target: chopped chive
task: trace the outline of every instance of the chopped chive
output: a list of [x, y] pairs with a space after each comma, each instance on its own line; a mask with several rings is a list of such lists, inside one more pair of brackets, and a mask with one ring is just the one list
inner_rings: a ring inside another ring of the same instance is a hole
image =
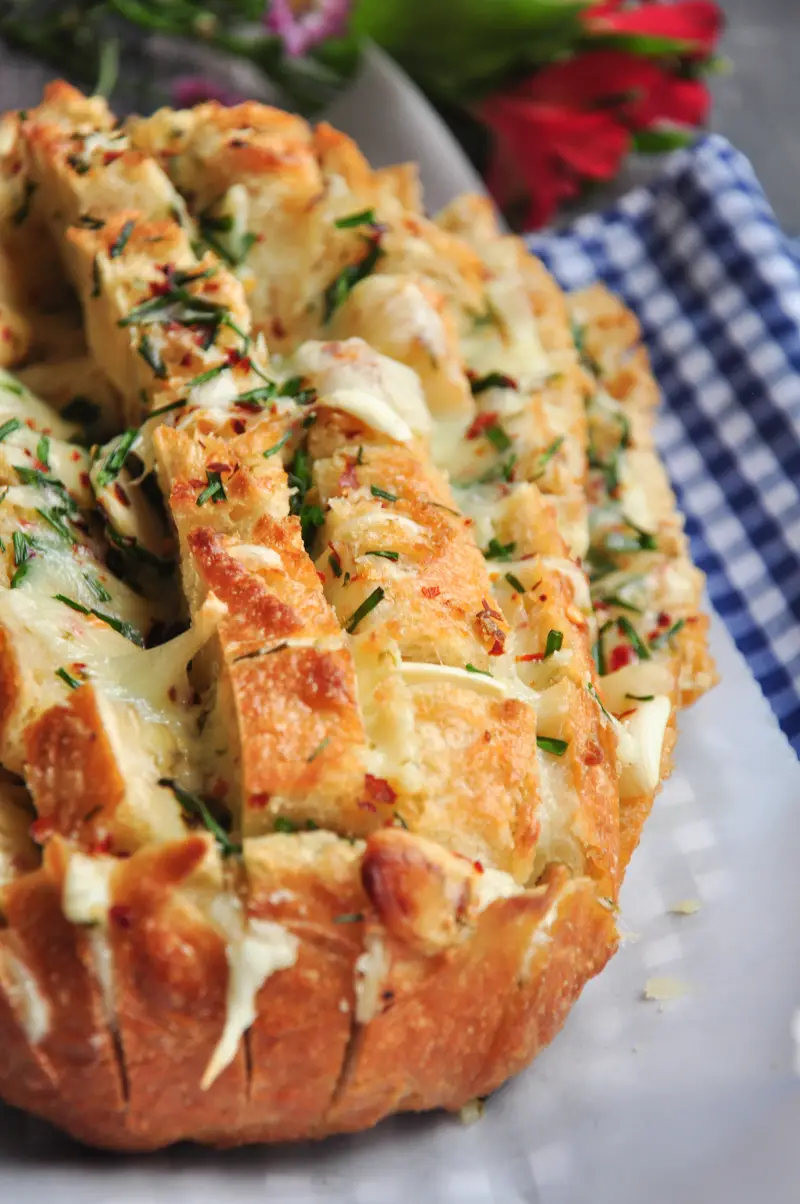
[[549, 462], [559, 451], [565, 440], [565, 436], [562, 435], [555, 438], [551, 443], [539, 457], [537, 464], [537, 471], [533, 478], [534, 481], [543, 475], [546, 466]]
[[487, 484], [499, 481], [511, 482], [513, 475], [517, 459], [516, 454], [511, 454], [506, 459], [493, 466], [480, 476], [473, 482], [464, 483], [465, 485], [474, 484]]
[[10, 588], [13, 589], [18, 588], [27, 575], [30, 567], [30, 561], [24, 560], [15, 571], [10, 581]]
[[376, 266], [385, 254], [380, 245], [380, 234], [364, 239], [367, 249], [361, 259], [344, 267], [325, 289], [323, 295], [323, 322], [328, 323], [336, 310], [347, 298], [354, 287], [373, 272]]
[[605, 676], [607, 672], [607, 666], [603, 638], [606, 633], [614, 624], [614, 620], [608, 620], [599, 628], [596, 641], [593, 648], [593, 655], [598, 671], [599, 676]]
[[617, 626], [620, 632], [625, 635], [634, 650], [640, 659], [650, 659], [650, 652], [645, 643], [643, 642], [630, 621], [626, 616], [619, 616], [616, 621]]
[[484, 435], [492, 444], [500, 452], [506, 451], [511, 447], [512, 441], [501, 425], [496, 423], [484, 429]]
[[489, 544], [483, 553], [484, 557], [489, 560], [508, 561], [513, 558], [513, 554], [516, 548], [516, 543], [512, 541], [504, 545], [500, 543], [495, 537], [490, 539]]
[[219, 845], [223, 857], [242, 853], [242, 845], [233, 842], [229, 834], [224, 827], [212, 813], [207, 803], [198, 795], [193, 794], [180, 787], [173, 779], [161, 778], [158, 784], [171, 789], [183, 811], [188, 815], [198, 818], [206, 829], [213, 835]]
[[272, 446], [263, 452], [263, 457], [268, 458], [276, 454], [284, 447], [291, 437], [291, 431], [287, 430], [281, 438]]
[[613, 606], [637, 614], [643, 614], [642, 609], [625, 601], [617, 595], [607, 595], [597, 599], [596, 604], [601, 604], [609, 607]]
[[632, 700], [642, 702], [648, 702], [654, 700], [655, 696], [651, 694], [649, 695], [638, 695], [626, 692], [625, 697]]
[[372, 484], [370, 487], [371, 494], [374, 496], [390, 502], [396, 502], [399, 496]]
[[345, 626], [345, 630], [350, 634], [354, 633], [360, 623], [381, 601], [385, 595], [385, 590], [381, 587], [377, 587], [361, 604], [352, 615]]
[[563, 756], [568, 747], [568, 741], [550, 737], [537, 736], [537, 745], [541, 750], [552, 754], [556, 756]]
[[678, 619], [669, 629], [655, 636], [649, 641], [651, 649], [659, 649], [671, 640], [685, 625], [685, 619]]
[[399, 812], [395, 811], [393, 814], [393, 816], [396, 826], [398, 826], [405, 830], [409, 830], [409, 825], [407, 822]]
[[363, 445], [359, 445], [359, 446], [356, 458], [356, 465], [361, 465], [364, 463], [364, 459], [363, 452], [364, 452]]
[[130, 428], [118, 437], [115, 445], [97, 475], [97, 488], [102, 489], [106, 487], [117, 477], [124, 466], [127, 458], [133, 447], [139, 435], [139, 429]]
[[132, 217], [123, 226], [123, 227], [108, 249], [108, 259], [118, 259], [128, 245], [128, 241], [134, 230], [135, 223]]
[[594, 699], [607, 719], [613, 720], [613, 718], [608, 711], [592, 681], [586, 682], [587, 691]]
[[93, 286], [90, 296], [95, 299], [101, 295], [101, 283], [100, 260], [99, 255], [95, 255], [93, 259], [92, 268], [92, 278]]
[[175, 402], [167, 404], [150, 412], [144, 420], [143, 425], [153, 419], [175, 410], [186, 408], [188, 403], [186, 399], [182, 399]]
[[364, 913], [358, 912], [354, 912], [352, 913], [341, 913], [333, 918], [333, 923], [340, 924], [362, 922], [365, 918]]
[[486, 676], [491, 678], [493, 676], [489, 671], [481, 670], [472, 664], [468, 662], [465, 666], [465, 670], [471, 673]]
[[625, 524], [634, 531], [638, 537], [638, 546], [643, 550], [657, 550], [658, 546], [656, 537], [651, 533], [646, 531], [639, 527], [626, 516], [624, 518]]
[[280, 392], [279, 388], [273, 381], [245, 392], [239, 395], [236, 399], [235, 404], [250, 404], [264, 402], [273, 400]]
[[327, 748], [330, 743], [330, 737], [325, 737], [306, 759], [308, 764], [312, 762]]
[[26, 220], [30, 213], [31, 201], [37, 186], [32, 180], [26, 180], [24, 187], [24, 194], [19, 206], [12, 214], [12, 223], [16, 226], [22, 225]]
[[331, 550], [328, 559], [329, 564], [332, 572], [337, 579], [342, 576], [342, 567], [341, 560], [338, 554], [335, 550]]
[[297, 826], [294, 822], [283, 816], [276, 816], [274, 823], [273, 831], [277, 833], [290, 834], [297, 832]]
[[84, 573], [84, 580], [90, 591], [99, 602], [107, 602], [112, 601], [112, 597], [98, 577], [88, 573]]
[[206, 382], [214, 378], [219, 375], [224, 371], [228, 369], [229, 365], [225, 362], [216, 366], [191, 379], [187, 383], [188, 387], [192, 387]]
[[226, 500], [227, 496], [219, 471], [206, 470], [206, 474], [208, 483], [199, 495], [196, 503], [199, 507], [203, 505], [210, 500], [215, 504]]
[[555, 653], [561, 650], [563, 643], [563, 634], [560, 630], [554, 629], [550, 629], [548, 633], [546, 643], [544, 655], [544, 659], [547, 659]]
[[61, 417], [67, 420], [85, 426], [93, 424], [100, 415], [100, 407], [87, 398], [76, 394], [61, 411]]
[[19, 419], [15, 418], [9, 419], [0, 426], [0, 442], [4, 441], [7, 437], [18, 429], [22, 428], [23, 424]]
[[369, 208], [346, 216], [335, 220], [334, 224], [337, 229], [348, 229], [357, 227], [361, 225], [375, 225], [375, 212], [373, 208]]
[[519, 388], [517, 382], [509, 376], [499, 372], [495, 371], [487, 374], [482, 377], [475, 378], [471, 380], [470, 385], [473, 395], [477, 395], [489, 389], [496, 388], [515, 389]]
[[525, 594], [525, 587], [513, 573], [507, 571], [505, 578], [515, 591], [519, 594]]
[[64, 508], [70, 513], [75, 513], [78, 508], [76, 502], [69, 493], [66, 487], [60, 480], [39, 470], [25, 466], [14, 465], [14, 470], [19, 480], [23, 484], [33, 485], [39, 488], [50, 488], [60, 495]]
[[166, 379], [168, 374], [166, 366], [159, 352], [156, 348], [147, 334], [142, 334], [140, 341], [137, 348], [138, 353], [150, 367], [158, 379]]
[[61, 667], [55, 671], [55, 675], [61, 679], [72, 691], [80, 686], [80, 681], [68, 673], [67, 669]]
[[399, 553], [395, 551], [379, 550], [374, 550], [364, 553], [367, 555], [379, 557], [395, 562], [399, 561]]
[[97, 230], [104, 228], [106, 222], [87, 213], [79, 216], [75, 224], [78, 226], [86, 229]]
[[37, 442], [35, 453], [37, 460], [44, 465], [45, 469], [49, 471], [49, 463], [50, 441], [46, 435], [42, 435]]
[[53, 509], [37, 508], [36, 513], [63, 539], [71, 544], [76, 542], [73, 535], [67, 527], [61, 513]]
[[273, 654], [285, 650], [289, 645], [286, 640], [272, 647], [265, 649], [258, 649], [238, 656], [234, 658], [234, 663], [241, 661], [259, 658], [259, 657]]
[[113, 630], [140, 647], [144, 647], [144, 641], [140, 632], [131, 624], [93, 608], [89, 608], [62, 594], [57, 594], [53, 597], [77, 612], [87, 616], [92, 616], [105, 623]]

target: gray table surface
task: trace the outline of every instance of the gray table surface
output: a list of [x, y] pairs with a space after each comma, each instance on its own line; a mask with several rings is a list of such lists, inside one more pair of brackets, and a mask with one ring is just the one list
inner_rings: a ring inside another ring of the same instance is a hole
[[[797, 130], [800, 108], [798, 85], [800, 78], [800, 0], [720, 0], [729, 22], [722, 49], [734, 61], [734, 71], [711, 82], [715, 98], [712, 127], [727, 137], [750, 157], [784, 228], [791, 234], [800, 235], [800, 140]], [[53, 73], [11, 54], [0, 45], [0, 109], [34, 103], [43, 81]]]

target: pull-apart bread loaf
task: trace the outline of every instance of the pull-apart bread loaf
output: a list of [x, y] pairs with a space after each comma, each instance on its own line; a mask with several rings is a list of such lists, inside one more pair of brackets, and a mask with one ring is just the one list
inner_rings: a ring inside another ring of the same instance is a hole
[[[397, 1111], [460, 1107], [516, 1074], [557, 1031], [582, 987], [615, 950], [619, 878], [672, 754], [675, 709], [712, 684], [695, 572], [648, 432], [654, 389], [632, 320], [606, 298], [568, 301], [519, 241], [501, 235], [485, 202], [465, 198], [433, 222], [423, 215], [412, 168], [373, 172], [345, 136], [258, 105], [162, 113], [120, 129], [102, 102], [55, 83], [37, 109], [5, 118], [0, 206], [0, 308], [17, 331], [0, 384], [0, 1096], [97, 1145], [143, 1151], [184, 1139], [226, 1145], [305, 1138], [364, 1128]], [[38, 327], [48, 328], [47, 277], [65, 314], [80, 315], [75, 343], [37, 348]], [[29, 283], [13, 270], [15, 230], [50, 250]], [[68, 396], [63, 380], [94, 382], [83, 397]]]

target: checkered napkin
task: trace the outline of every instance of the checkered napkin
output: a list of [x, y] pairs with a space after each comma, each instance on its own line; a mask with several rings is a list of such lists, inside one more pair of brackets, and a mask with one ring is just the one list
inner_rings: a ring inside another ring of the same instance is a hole
[[707, 574], [710, 598], [742, 651], [795, 751], [800, 755], [800, 250], [780, 229], [748, 160], [720, 136], [708, 136], [691, 149], [674, 154], [652, 186], [631, 192], [609, 211], [580, 218], [566, 230], [528, 239], [566, 289], [582, 287], [599, 277], [620, 295], [639, 317], [665, 399], [657, 427], [657, 440], [685, 514], [695, 560]]

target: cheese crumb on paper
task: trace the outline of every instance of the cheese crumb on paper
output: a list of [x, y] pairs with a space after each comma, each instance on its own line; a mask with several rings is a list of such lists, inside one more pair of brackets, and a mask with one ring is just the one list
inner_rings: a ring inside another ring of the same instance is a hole
[[485, 1105], [483, 1100], [479, 1098], [475, 1098], [462, 1107], [459, 1112], [459, 1117], [463, 1125], [470, 1125], [475, 1123], [483, 1117], [485, 1110]]
[[685, 916], [696, 914], [701, 908], [701, 902], [696, 899], [685, 899], [675, 903], [669, 909], [670, 914]]
[[643, 998], [648, 1001], [664, 1002], [680, 998], [690, 993], [690, 986], [681, 980], [669, 977], [651, 977], [646, 982], [643, 993]]

